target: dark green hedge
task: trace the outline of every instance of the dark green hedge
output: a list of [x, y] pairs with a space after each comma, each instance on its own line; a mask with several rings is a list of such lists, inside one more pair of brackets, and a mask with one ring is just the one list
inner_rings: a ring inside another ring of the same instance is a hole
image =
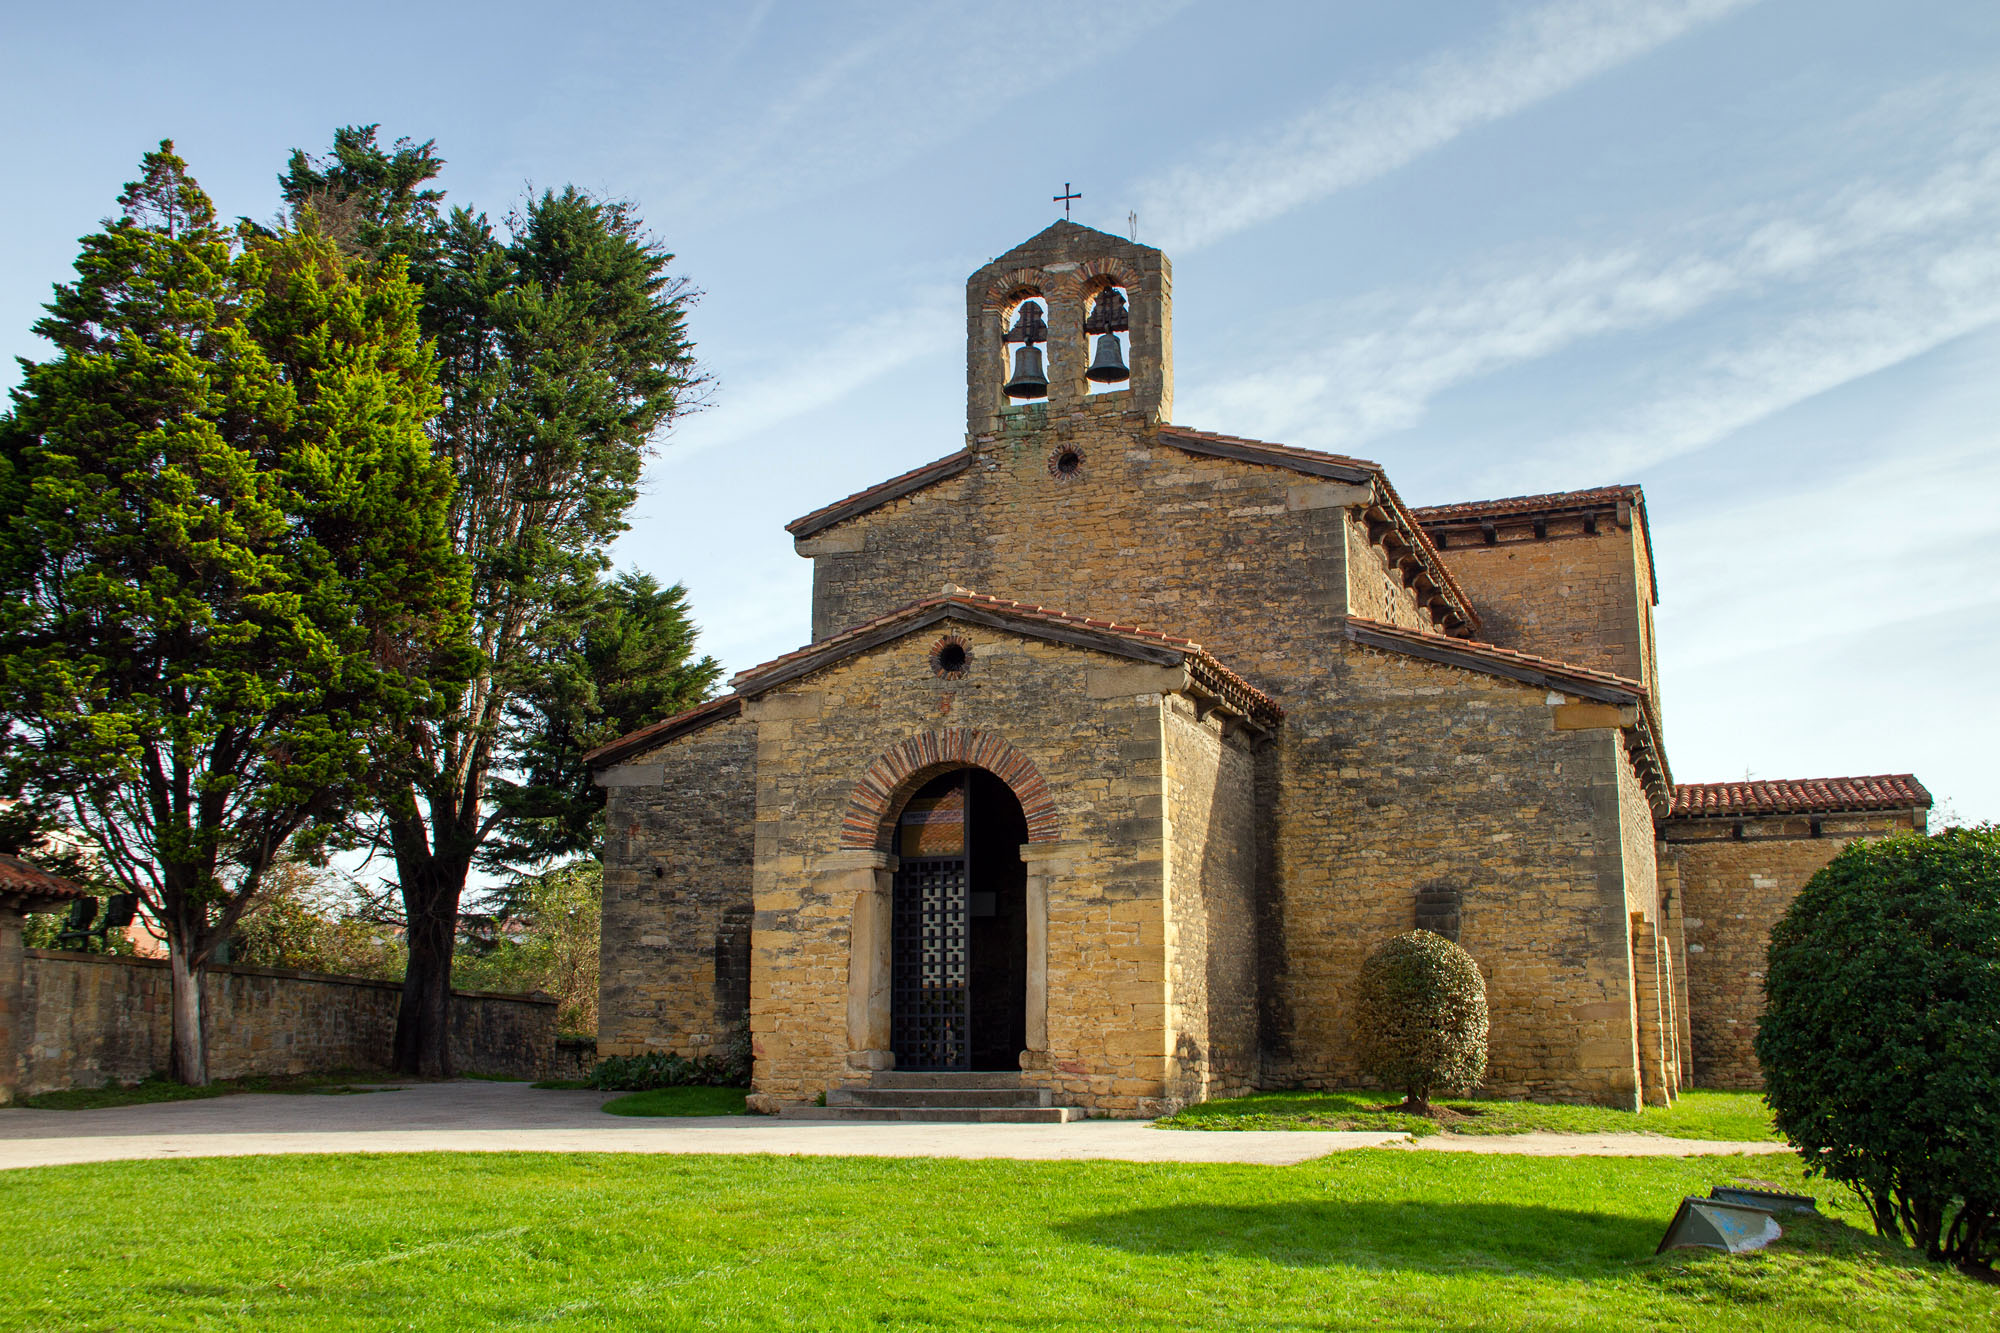
[[749, 1087], [752, 1070], [751, 1046], [746, 1033], [728, 1042], [717, 1054], [686, 1057], [676, 1053], [607, 1058], [596, 1065], [586, 1080], [588, 1086], [604, 1090], [639, 1091], [686, 1086]]
[[1869, 1205], [1880, 1233], [1906, 1236], [1931, 1258], [1973, 1265], [1991, 1264], [2000, 1208], [2000, 830], [1990, 826], [1851, 843], [1809, 881], [1770, 934], [1765, 985], [1767, 1003], [1755, 1044], [1777, 1123], [1814, 1172], [1854, 1187]]

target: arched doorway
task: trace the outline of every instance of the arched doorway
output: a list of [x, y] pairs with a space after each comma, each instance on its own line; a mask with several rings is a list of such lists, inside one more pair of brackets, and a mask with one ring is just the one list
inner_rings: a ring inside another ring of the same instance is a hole
[[1022, 805], [1004, 781], [982, 768], [962, 768], [932, 779], [914, 793], [897, 816], [895, 849], [900, 861], [893, 880], [891, 936], [891, 1039], [898, 1070], [1016, 1070], [1026, 1037], [1027, 928], [1026, 871], [1018, 850], [1028, 836]]

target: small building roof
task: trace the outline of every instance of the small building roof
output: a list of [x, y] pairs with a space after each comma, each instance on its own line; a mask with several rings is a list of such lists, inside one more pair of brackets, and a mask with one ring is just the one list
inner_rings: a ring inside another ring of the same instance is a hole
[[1671, 817], [1682, 818], [1785, 814], [1808, 814], [1930, 808], [1933, 797], [1911, 773], [1829, 778], [1764, 780], [1678, 785], [1675, 790]]
[[0, 904], [18, 912], [46, 911], [72, 901], [95, 897], [89, 891], [69, 880], [44, 871], [18, 856], [0, 853]]
[[1645, 543], [1649, 577], [1649, 593], [1654, 606], [1659, 602], [1658, 575], [1654, 560], [1643, 488], [1635, 483], [1594, 488], [1420, 507], [1412, 511], [1417, 522], [1427, 530], [1443, 532], [1499, 522], [1536, 521], [1555, 516], [1607, 510], [1622, 505], [1631, 507]]

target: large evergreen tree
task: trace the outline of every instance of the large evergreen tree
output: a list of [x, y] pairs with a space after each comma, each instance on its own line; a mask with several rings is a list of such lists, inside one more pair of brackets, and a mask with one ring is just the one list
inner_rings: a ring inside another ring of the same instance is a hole
[[530, 865], [558, 858], [597, 854], [601, 843], [604, 794], [591, 780], [583, 755], [619, 736], [693, 706], [709, 696], [722, 668], [711, 656], [695, 657], [696, 629], [681, 584], [663, 587], [651, 575], [628, 570], [606, 584], [578, 639], [544, 646], [524, 668], [520, 692], [510, 705], [505, 731], [506, 771], [495, 781], [492, 798], [502, 818], [484, 855], [495, 868]]
[[453, 476], [423, 432], [438, 403], [414, 288], [398, 258], [352, 266], [304, 210], [298, 227], [260, 236], [227, 230], [169, 142], [160, 144], [119, 198], [121, 214], [83, 242], [74, 281], [60, 286], [35, 330], [57, 348], [52, 360], [27, 363], [0, 435], [0, 697], [7, 787], [32, 799], [58, 797], [101, 852], [104, 874], [142, 897], [167, 934], [172, 967], [174, 1076], [205, 1083], [199, 975], [286, 847], [319, 842], [369, 796], [371, 745], [417, 732], [439, 692], [454, 699], [465, 673], [466, 574], [451, 542]]
[[[341, 213], [358, 245], [375, 255], [405, 254], [424, 293], [424, 327], [436, 346], [442, 407], [430, 426], [434, 447], [459, 479], [451, 516], [452, 543], [471, 566], [474, 592], [468, 642], [477, 670], [448, 713], [409, 730], [379, 755], [393, 798], [362, 832], [395, 866], [411, 948], [395, 1048], [398, 1068], [426, 1076], [449, 1073], [450, 967], [461, 899], [474, 868], [517, 868], [522, 857], [575, 844], [575, 807], [590, 800], [585, 786], [556, 801], [545, 778], [561, 769], [581, 784], [581, 769], [542, 752], [544, 744], [571, 745], [565, 723], [534, 719], [537, 699], [572, 706], [556, 682], [576, 678], [594, 631], [618, 606], [607, 603], [605, 546], [625, 525], [645, 456], [656, 435], [690, 405], [700, 383], [684, 321], [692, 294], [631, 208], [567, 188], [530, 197], [502, 229], [466, 208], [441, 212], [426, 185], [440, 164], [429, 143], [379, 146], [374, 127], [347, 127], [324, 158], [295, 153], [281, 183], [289, 203]], [[660, 697], [693, 702], [714, 679], [713, 663], [690, 661], [691, 637], [679, 650], [656, 657]]]

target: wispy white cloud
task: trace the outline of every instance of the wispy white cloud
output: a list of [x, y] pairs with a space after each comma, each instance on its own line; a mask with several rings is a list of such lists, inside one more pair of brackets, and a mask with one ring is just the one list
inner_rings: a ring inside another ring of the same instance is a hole
[[1009, 106], [1110, 57], [1186, 9], [1194, 0], [1169, 0], [1130, 7], [1086, 41], [1033, 42], [1031, 58], [996, 63], [995, 52], [1022, 49], [1021, 34], [1057, 32], [1074, 26], [1077, 10], [1059, 0], [1012, 0], [1002, 7], [949, 5], [895, 7], [854, 19], [858, 36], [799, 67], [773, 52], [760, 76], [721, 87], [692, 83], [687, 95], [701, 98], [700, 121], [721, 131], [690, 142], [680, 122], [662, 128], [674, 137], [675, 177], [662, 183], [661, 196], [672, 211], [713, 221], [800, 201], [837, 184], [882, 178], [921, 153], [1004, 115]]
[[1559, 0], [1516, 15], [1478, 47], [1438, 54], [1370, 88], [1339, 91], [1286, 124], [1210, 145], [1192, 161], [1140, 186], [1138, 211], [1163, 247], [1182, 254], [1340, 190], [1383, 176], [1481, 124], [1501, 119], [1646, 53], [1706, 23], [1746, 6], [1753, 0]]
[[835, 330], [819, 344], [793, 349], [762, 366], [747, 366], [740, 376], [727, 371], [716, 409], [687, 417], [674, 430], [672, 446], [661, 453], [661, 462], [671, 465], [709, 448], [732, 444], [821, 409], [897, 371], [922, 355], [957, 346], [963, 339], [962, 292], [934, 285], [911, 292], [904, 305]]
[[1512, 455], [1513, 484], [1535, 484], [1523, 471], [1539, 468], [1557, 486], [1573, 480], [1578, 468], [1609, 476], [1697, 448], [1778, 409], [1909, 357], [2000, 317], [2000, 240], [1987, 221], [2000, 212], [2000, 151], [1991, 146], [2000, 108], [1978, 100], [1960, 108], [1967, 133], [1941, 133], [1944, 147], [1906, 177], [1843, 184], [1772, 207], [1704, 219], [1663, 238], [1591, 254], [1535, 258], [1506, 267], [1490, 264], [1421, 289], [1391, 290], [1287, 318], [1288, 351], [1279, 358], [1260, 348], [1254, 372], [1190, 383], [1183, 396], [1195, 413], [1256, 434], [1348, 450], [1419, 423], [1439, 396], [1469, 381], [1587, 345], [1605, 336], [1659, 329], [1698, 315], [1716, 322], [1686, 349], [1660, 354], [1628, 404], [1584, 427]]
[[1918, 356], [2000, 321], [2000, 238], [1946, 246], [1928, 246], [1899, 264], [1888, 259], [1820, 307], [1714, 341], [1690, 364], [1671, 365], [1647, 397], [1601, 424], [1549, 441], [1511, 475], [1522, 486], [1558, 485], [1582, 472], [1594, 476], [1628, 476], [1673, 457], [1702, 449], [1785, 409]]
[[[1959, 439], [1925, 451], [1896, 450], [1870, 466], [1765, 494], [1749, 504], [1725, 505], [1680, 521], [1663, 521], [1653, 536], [1663, 562], [1662, 586], [1680, 593], [1663, 599], [1661, 641], [1672, 646], [1671, 666], [1692, 670], [1993, 601], [1993, 550], [2000, 533], [2000, 515], [1989, 498], [2000, 489], [2000, 455], [1985, 438]], [[1772, 615], [1773, 606], [1822, 608], [1827, 614]]]

